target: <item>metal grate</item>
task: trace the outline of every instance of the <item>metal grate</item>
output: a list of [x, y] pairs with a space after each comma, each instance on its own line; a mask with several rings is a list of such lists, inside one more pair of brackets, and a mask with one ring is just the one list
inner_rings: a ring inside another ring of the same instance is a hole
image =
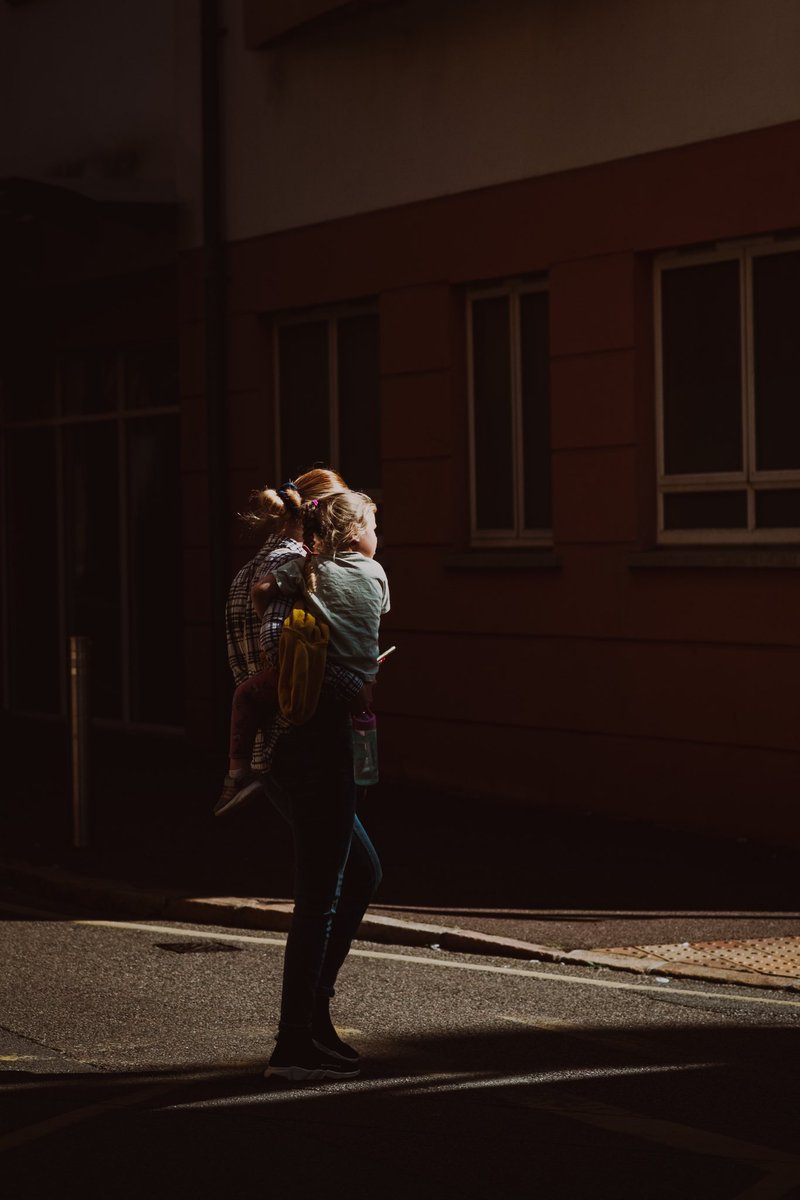
[[604, 953], [635, 958], [657, 958], [671, 963], [721, 968], [796, 979], [800, 977], [800, 936], [789, 937], [710, 941], [686, 943], [636, 946], [608, 949]]

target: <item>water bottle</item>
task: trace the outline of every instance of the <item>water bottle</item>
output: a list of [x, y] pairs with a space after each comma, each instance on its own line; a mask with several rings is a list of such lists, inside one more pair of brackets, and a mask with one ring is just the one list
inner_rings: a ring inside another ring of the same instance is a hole
[[379, 778], [378, 769], [377, 736], [376, 719], [373, 712], [365, 711], [352, 716], [352, 735], [355, 783], [363, 788], [377, 783]]

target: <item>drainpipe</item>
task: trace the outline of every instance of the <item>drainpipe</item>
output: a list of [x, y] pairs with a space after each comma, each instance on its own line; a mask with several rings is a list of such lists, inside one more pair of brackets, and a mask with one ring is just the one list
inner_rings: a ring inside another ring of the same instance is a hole
[[201, 67], [203, 168], [202, 172], [205, 315], [205, 395], [206, 399], [212, 656], [212, 715], [214, 734], [227, 728], [231, 686], [225, 642], [224, 608], [229, 584], [229, 512], [227, 446], [226, 274], [225, 267], [222, 156], [221, 83], [221, 43], [225, 31], [221, 29], [218, 0], [201, 0]]

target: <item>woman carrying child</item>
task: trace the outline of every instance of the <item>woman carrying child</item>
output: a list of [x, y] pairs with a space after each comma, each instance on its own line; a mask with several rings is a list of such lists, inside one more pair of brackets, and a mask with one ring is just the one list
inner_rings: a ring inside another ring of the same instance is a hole
[[[275, 709], [274, 680], [262, 674], [265, 665], [260, 644], [261, 614], [255, 609], [251, 595], [252, 585], [289, 559], [304, 555], [302, 511], [303, 505], [347, 490], [344, 480], [331, 469], [315, 468], [276, 489], [266, 487], [253, 495], [255, 510], [242, 515], [242, 520], [265, 539], [257, 554], [238, 572], [230, 587], [225, 613], [228, 659], [237, 689], [247, 684], [245, 691], [238, 694], [249, 708], [243, 710], [237, 703], [233, 705], [229, 754], [232, 766], [213, 812], [219, 817], [262, 791], [270, 757], [266, 743]], [[279, 627], [292, 608], [289, 601], [279, 600], [273, 611]], [[263, 702], [263, 725], [251, 726], [253, 706]], [[351, 684], [355, 696], [361, 683], [354, 679]]]
[[[328, 1010], [338, 972], [380, 878], [380, 863], [368, 837], [356, 814], [349, 712], [362, 710], [371, 697], [371, 685], [377, 672], [378, 628], [381, 613], [388, 610], [388, 585], [382, 568], [373, 561], [376, 544], [374, 503], [365, 495], [337, 491], [325, 498], [308, 497], [303, 477], [277, 490], [292, 521], [293, 553], [277, 563], [267, 555], [253, 592], [265, 616], [261, 628], [261, 646], [273, 678], [261, 680], [260, 707], [257, 722], [275, 712], [275, 675], [280, 629], [293, 597], [301, 591], [306, 608], [330, 626], [328, 665], [318, 707], [308, 723], [287, 728], [285, 724], [268, 738], [275, 754], [274, 771], [264, 777], [267, 794], [292, 827], [295, 852], [295, 908], [285, 954], [279, 1033], [267, 1073], [294, 1080], [346, 1078], [359, 1074], [359, 1055], [338, 1038]], [[300, 536], [316, 552], [304, 560]]]

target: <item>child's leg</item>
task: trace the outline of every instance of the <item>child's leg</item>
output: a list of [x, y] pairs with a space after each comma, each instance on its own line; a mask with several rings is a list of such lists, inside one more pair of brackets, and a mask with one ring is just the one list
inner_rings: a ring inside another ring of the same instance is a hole
[[231, 773], [249, 768], [258, 729], [268, 728], [277, 711], [277, 683], [275, 673], [269, 669], [263, 669], [246, 680], [235, 689], [232, 703], [229, 756]]

